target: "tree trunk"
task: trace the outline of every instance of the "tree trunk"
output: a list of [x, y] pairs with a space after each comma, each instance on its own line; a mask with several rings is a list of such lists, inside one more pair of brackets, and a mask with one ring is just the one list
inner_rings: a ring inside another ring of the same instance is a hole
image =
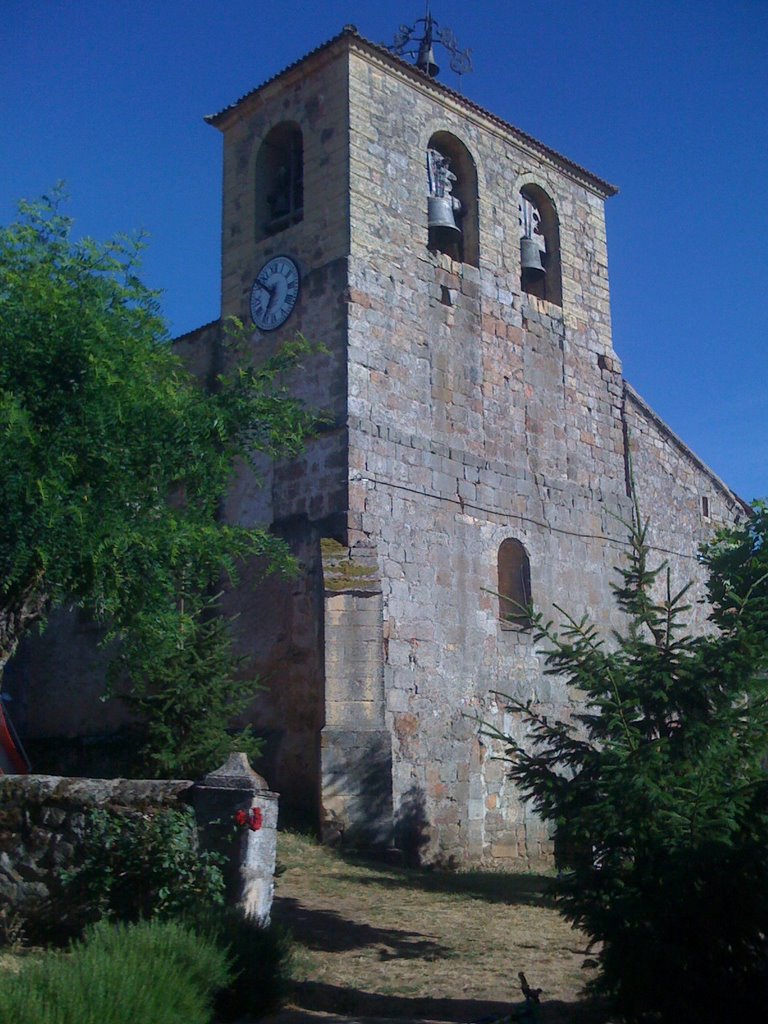
[[45, 618], [50, 606], [50, 598], [47, 592], [40, 587], [40, 580], [36, 579], [25, 588], [6, 597], [0, 608], [0, 689], [2, 689], [2, 680], [5, 666], [15, 652], [25, 632], [33, 625]]

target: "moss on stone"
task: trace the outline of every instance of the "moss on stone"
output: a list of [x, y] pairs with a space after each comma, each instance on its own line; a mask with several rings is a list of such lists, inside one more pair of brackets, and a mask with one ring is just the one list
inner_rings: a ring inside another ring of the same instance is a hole
[[348, 549], [338, 541], [333, 538], [326, 537], [321, 539], [320, 543], [323, 556], [330, 556], [334, 555], [341, 556], [348, 556]]
[[332, 538], [324, 538], [320, 541], [323, 560], [323, 569], [325, 589], [338, 592], [353, 589], [374, 589], [378, 587], [379, 581], [378, 567], [374, 564], [362, 564], [352, 558], [348, 549]]
[[324, 581], [326, 590], [342, 591], [355, 588], [359, 589], [377, 586], [379, 582], [377, 568], [370, 566], [364, 566], [350, 561], [346, 562], [338, 562], [329, 567], [326, 572]]

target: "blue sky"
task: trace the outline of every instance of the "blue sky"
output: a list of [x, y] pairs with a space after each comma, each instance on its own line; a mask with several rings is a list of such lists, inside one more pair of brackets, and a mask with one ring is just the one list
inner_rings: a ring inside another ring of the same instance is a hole
[[[432, 0], [433, 16], [473, 50], [475, 70], [460, 81], [448, 70], [441, 80], [614, 184], [622, 191], [607, 204], [614, 343], [628, 379], [675, 431], [729, 484], [747, 499], [768, 495], [768, 331], [765, 312], [768, 278], [768, 0]], [[163, 292], [163, 308], [176, 334], [217, 318], [219, 305], [220, 135], [202, 121], [351, 23], [374, 42], [390, 42], [398, 26], [424, 15], [424, 0], [391, 0], [387, 3], [281, 0], [269, 4], [230, 0], [133, 0], [131, 4], [97, 0], [4, 0], [0, 63], [0, 220], [12, 220], [17, 198], [39, 196], [60, 179], [67, 181], [78, 232], [101, 238], [141, 229], [150, 235], [143, 277]]]

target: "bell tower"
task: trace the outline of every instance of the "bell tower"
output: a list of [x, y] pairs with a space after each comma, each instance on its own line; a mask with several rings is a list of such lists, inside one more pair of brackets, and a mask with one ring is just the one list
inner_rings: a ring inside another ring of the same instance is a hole
[[[551, 859], [553, 839], [512, 787], [477, 731], [473, 715], [499, 720], [494, 690], [529, 699], [567, 720], [574, 710], [562, 682], [547, 674], [520, 607], [531, 602], [552, 618], [561, 604], [610, 627], [619, 625], [609, 583], [623, 542], [617, 522], [629, 515], [628, 445], [635, 436], [635, 479], [656, 511], [656, 543], [676, 551], [682, 522], [688, 539], [704, 538], [700, 491], [717, 486], [726, 519], [738, 502], [625, 384], [611, 340], [604, 205], [616, 188], [439, 82], [434, 45], [441, 42], [458, 70], [468, 70], [469, 58], [432, 18], [428, 7], [422, 30], [402, 29], [391, 51], [365, 40], [351, 27], [208, 120], [223, 134], [222, 317], [235, 316], [251, 327], [255, 351], [268, 353], [299, 331], [324, 346], [294, 379], [297, 393], [327, 418], [299, 460], [264, 467], [259, 481], [244, 471], [233, 489], [225, 514], [238, 522], [267, 522], [291, 544], [302, 564], [301, 577], [289, 582], [248, 578], [228, 599], [238, 615], [238, 644], [269, 687], [255, 702], [251, 718], [268, 742], [264, 771], [288, 808], [315, 816], [325, 837], [397, 846], [414, 859], [535, 867]], [[198, 353], [219, 329], [213, 325], [181, 343]], [[696, 569], [693, 556], [674, 565], [684, 578]]]
[[[469, 59], [427, 11], [420, 39], [402, 29], [393, 53], [366, 41], [352, 27], [208, 120], [223, 134], [222, 317], [235, 316], [253, 327], [253, 346], [267, 354], [299, 331], [324, 346], [297, 377], [296, 388], [309, 405], [326, 411], [328, 424], [299, 460], [265, 467], [259, 482], [244, 472], [233, 491], [225, 514], [240, 522], [269, 521], [302, 560], [302, 578], [288, 585], [272, 581], [232, 594], [241, 645], [269, 686], [254, 708], [254, 720], [268, 738], [266, 772], [289, 805], [318, 812], [324, 833], [436, 853], [459, 861], [486, 856], [494, 835], [508, 835], [509, 816], [493, 802], [502, 777], [489, 768], [465, 715], [511, 675], [540, 678], [540, 664], [525, 630], [500, 626], [494, 598], [499, 552], [517, 544], [531, 564], [529, 588], [537, 602], [554, 600], [564, 584], [547, 519], [571, 519], [577, 498], [598, 478], [613, 508], [625, 501], [623, 460], [601, 461], [593, 448], [568, 443], [582, 432], [588, 406], [604, 410], [598, 429], [608, 452], [621, 450], [619, 366], [611, 349], [602, 202], [614, 189], [437, 82], [434, 42], [443, 43], [459, 69], [468, 70]], [[521, 857], [544, 857], [548, 841], [514, 804], [512, 816]], [[543, 514], [544, 494], [556, 507]], [[410, 45], [417, 64], [404, 60]]]
[[[657, 564], [666, 560], [675, 592], [692, 580], [690, 626], [705, 628], [708, 609], [696, 548], [718, 528], [751, 511], [666, 425], [624, 379], [612, 345], [604, 206], [614, 187], [443, 83], [438, 62], [469, 71], [469, 56], [431, 16], [428, 3], [423, 20], [402, 29], [390, 50], [364, 39], [352, 25], [209, 119], [223, 139], [221, 318], [176, 341], [177, 350], [201, 378], [213, 378], [230, 356], [223, 338], [226, 318], [242, 320], [257, 361], [301, 332], [320, 346], [291, 377], [295, 393], [324, 418], [297, 459], [239, 469], [221, 515], [233, 523], [267, 525], [293, 549], [301, 571], [293, 579], [262, 578], [257, 564], [243, 567], [238, 585], [225, 595], [245, 678], [254, 680], [254, 701], [240, 725], [251, 723], [264, 740], [263, 772], [281, 796], [282, 821], [314, 824], [329, 841], [398, 847], [409, 861], [533, 868], [552, 862], [553, 838], [510, 782], [476, 720], [489, 721], [527, 743], [494, 694], [507, 693], [566, 723], [580, 712], [561, 679], [545, 672], [545, 654], [531, 635], [530, 605], [558, 623], [561, 609], [595, 623], [603, 635], [622, 626], [610, 587], [627, 539], [621, 523], [630, 515], [630, 470]], [[25, 695], [24, 740], [46, 750], [46, 771], [74, 774], [83, 768], [82, 737], [116, 733], [123, 719], [106, 720], [101, 702], [106, 650], [95, 656], [88, 625], [64, 614], [15, 658], [17, 690]]]

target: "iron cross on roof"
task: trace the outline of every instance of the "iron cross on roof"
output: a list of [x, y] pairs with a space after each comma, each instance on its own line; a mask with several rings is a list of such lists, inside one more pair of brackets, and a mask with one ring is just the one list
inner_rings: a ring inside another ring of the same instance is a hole
[[459, 76], [472, 70], [471, 49], [460, 50], [455, 36], [449, 28], [440, 28], [431, 13], [429, 0], [427, 0], [424, 17], [417, 20], [413, 26], [401, 25], [392, 43], [387, 49], [401, 57], [415, 57], [415, 64], [430, 77], [436, 77], [440, 70], [435, 61], [433, 43], [440, 43], [450, 54], [450, 67]]

